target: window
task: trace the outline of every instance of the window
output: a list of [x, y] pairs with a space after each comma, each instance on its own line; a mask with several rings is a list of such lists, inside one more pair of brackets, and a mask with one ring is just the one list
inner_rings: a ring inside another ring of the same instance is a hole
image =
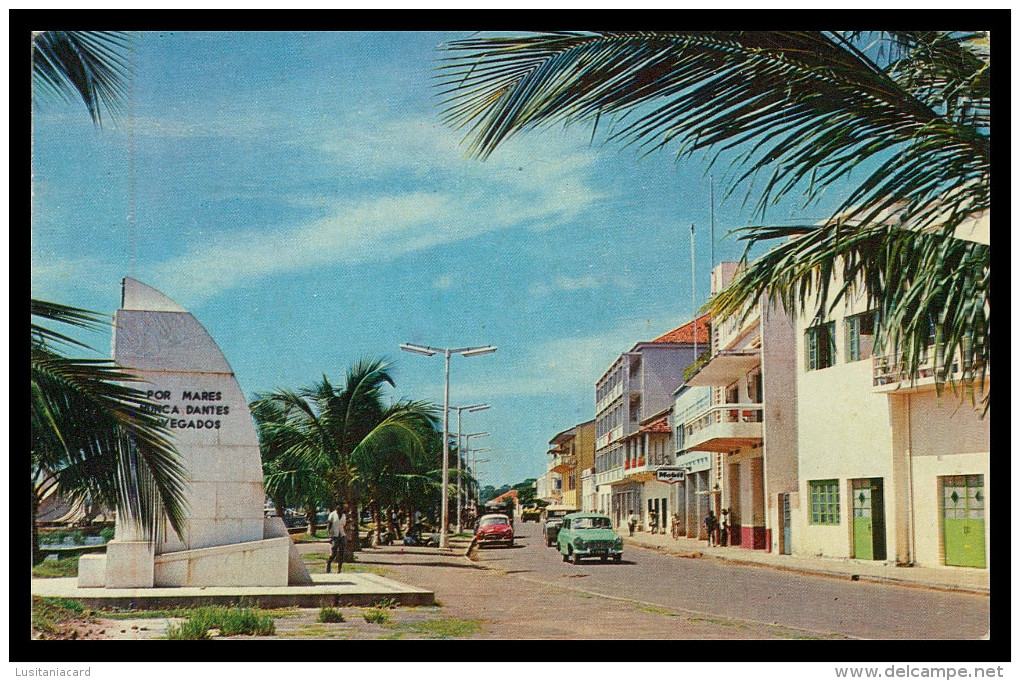
[[873, 310], [862, 314], [846, 317], [845, 322], [846, 362], [852, 362], [867, 359], [873, 356], [874, 348], [874, 340], [876, 320], [876, 315]]
[[762, 390], [762, 376], [760, 367], [746, 374], [747, 390], [750, 403], [761, 403], [763, 399]]
[[839, 525], [839, 493], [837, 480], [821, 480], [819, 481], [809, 481], [810, 505], [810, 524], [817, 525]]
[[730, 404], [735, 404], [739, 402], [739, 382], [735, 381], [726, 388], [725, 393], [725, 403]]
[[808, 371], [826, 368], [833, 366], [835, 354], [834, 322], [830, 322], [809, 328], [805, 331], [806, 348], [806, 359]]

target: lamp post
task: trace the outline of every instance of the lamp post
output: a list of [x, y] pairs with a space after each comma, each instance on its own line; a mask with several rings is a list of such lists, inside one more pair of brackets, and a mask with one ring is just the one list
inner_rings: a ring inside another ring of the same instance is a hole
[[498, 349], [493, 346], [482, 346], [458, 348], [437, 348], [412, 344], [399, 344], [400, 349], [406, 351], [431, 357], [438, 353], [442, 353], [445, 359], [444, 405], [443, 416], [443, 431], [442, 440], [443, 444], [441, 510], [441, 519], [439, 543], [441, 548], [448, 548], [448, 501], [449, 435], [449, 391], [450, 357], [455, 354], [459, 354], [465, 357], [475, 356], [494, 352]]
[[480, 432], [482, 433], [465, 434], [465, 450], [469, 456], [471, 451], [470, 446], [470, 438], [475, 437], [484, 437], [489, 436], [489, 432]]
[[468, 450], [468, 454], [471, 458], [471, 467], [472, 475], [475, 479], [475, 491], [474, 502], [477, 509], [480, 491], [480, 484], [478, 474], [475, 469], [478, 463], [482, 463], [489, 462], [489, 459], [478, 459], [473, 455], [479, 452], [490, 451], [492, 447], [484, 447], [482, 448]]
[[462, 430], [461, 415], [463, 411], [474, 412], [489, 409], [491, 405], [485, 404], [456, 407], [451, 406], [450, 409], [457, 411], [458, 419], [457, 423], [458, 431], [457, 447], [458, 453], [457, 496], [457, 509], [456, 532], [459, 534], [462, 530], [462, 494], [461, 490], [462, 484], [462, 443], [461, 436]]

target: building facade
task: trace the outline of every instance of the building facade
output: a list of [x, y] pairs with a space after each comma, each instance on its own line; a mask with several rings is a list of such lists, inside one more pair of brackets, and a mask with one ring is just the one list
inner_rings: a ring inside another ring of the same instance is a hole
[[[934, 567], [986, 568], [992, 527], [986, 511], [990, 494], [989, 463], [989, 417], [981, 406], [947, 388], [940, 394], [935, 383], [940, 370], [930, 360], [922, 364], [920, 378], [910, 381], [896, 352], [875, 354], [874, 338], [877, 316], [859, 296], [824, 316], [797, 319], [798, 413], [800, 450], [798, 504], [794, 503], [795, 515], [793, 547], [796, 553]], [[981, 367], [956, 355], [950, 374], [958, 379], [965, 371], [981, 371]], [[984, 391], [990, 389], [990, 377], [985, 378]]]
[[583, 472], [592, 468], [594, 460], [595, 421], [591, 420], [577, 425], [558, 434], [551, 439], [549, 453], [550, 459], [549, 472], [558, 476], [562, 482], [561, 502], [565, 505], [581, 509], [584, 493], [582, 482]]
[[[682, 428], [682, 444], [678, 450], [679, 457], [708, 452], [714, 453], [707, 481], [702, 478], [701, 483], [710, 485], [708, 490], [696, 489], [695, 494], [709, 496], [708, 505], [719, 517], [727, 516], [729, 544], [751, 549], [789, 552], [791, 524], [783, 509], [789, 510], [790, 494], [797, 492], [797, 400], [795, 362], [796, 349], [794, 324], [782, 308], [760, 300], [744, 318], [738, 316], [712, 325], [710, 354], [684, 383], [689, 388], [709, 388], [708, 405], [702, 391], [692, 403], [683, 405], [684, 418], [673, 426]], [[737, 271], [737, 263], [723, 262], [712, 270], [711, 291], [713, 295], [724, 289]], [[693, 455], [691, 461], [705, 459]]]
[[654, 481], [654, 469], [650, 469], [650, 457], [655, 456], [670, 464], [671, 436], [667, 414], [672, 405], [672, 394], [683, 379], [683, 370], [695, 360], [697, 343], [708, 344], [707, 314], [650, 341], [637, 343], [627, 352], [619, 356], [596, 383], [595, 498], [598, 510], [609, 515], [616, 527], [622, 526], [632, 511], [646, 524], [649, 510], [655, 510], [660, 520], [670, 514], [669, 489], [645, 488], [645, 484]]

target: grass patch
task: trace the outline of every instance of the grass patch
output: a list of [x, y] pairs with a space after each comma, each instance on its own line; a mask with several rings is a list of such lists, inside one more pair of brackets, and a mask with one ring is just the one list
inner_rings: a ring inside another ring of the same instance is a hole
[[392, 633], [378, 636], [377, 639], [384, 640], [397, 640], [402, 639], [406, 632], [401, 631], [397, 631]]
[[429, 620], [405, 623], [398, 626], [402, 629], [409, 630], [431, 639], [445, 639], [469, 636], [482, 630], [482, 626], [480, 620], [467, 620], [456, 618], [441, 618]]
[[710, 618], [687, 618], [692, 622], [706, 622], [717, 625], [722, 626], [726, 626], [730, 627], [737, 626], [733, 623], [725, 620], [714, 619]]
[[393, 598], [381, 598], [376, 602], [374, 607], [377, 609], [395, 609], [397, 606], [397, 601]]
[[822, 640], [821, 637], [797, 634], [787, 632], [777, 631], [772, 633], [779, 637], [788, 639], [807, 640]]
[[675, 617], [679, 616], [677, 613], [667, 610], [659, 608], [652, 606], [639, 606], [637, 610], [654, 614], [666, 616]]
[[304, 543], [328, 541], [329, 537], [324, 529], [322, 530], [317, 530], [315, 535], [309, 535], [307, 532], [298, 534], [291, 535], [292, 540], [297, 543]]
[[366, 623], [373, 623], [384, 624], [390, 620], [390, 613], [385, 609], [371, 608], [373, 609], [368, 609], [363, 612], [363, 618]]
[[44, 635], [58, 636], [64, 634], [67, 629], [62, 623], [72, 620], [89, 618], [89, 611], [78, 601], [62, 598], [48, 598], [32, 596], [32, 628]]
[[316, 621], [324, 623], [343, 623], [345, 620], [340, 610], [332, 607], [321, 607]]
[[76, 577], [78, 574], [78, 566], [79, 556], [72, 556], [74, 557], [63, 558], [53, 561], [44, 561], [34, 566], [32, 570], [32, 576], [38, 578]]
[[[124, 610], [102, 611], [95, 613], [105, 619], [118, 620], [149, 619], [158, 618], [181, 617], [186, 618], [191, 616], [196, 608], [166, 608], [168, 609], [144, 610]], [[296, 607], [286, 607], [271, 609], [260, 609], [260, 613], [276, 618], [294, 618], [302, 615]]]
[[170, 623], [167, 627], [167, 634], [166, 638], [172, 640], [205, 640], [211, 638], [208, 628], [204, 626], [200, 621], [189, 619], [184, 622], [177, 624]]
[[167, 638], [179, 640], [197, 640], [210, 638], [209, 629], [217, 629], [222, 636], [245, 635], [265, 636], [275, 634], [275, 624], [272, 616], [264, 613], [256, 607], [235, 607], [207, 606], [189, 610], [187, 622], [168, 625]]

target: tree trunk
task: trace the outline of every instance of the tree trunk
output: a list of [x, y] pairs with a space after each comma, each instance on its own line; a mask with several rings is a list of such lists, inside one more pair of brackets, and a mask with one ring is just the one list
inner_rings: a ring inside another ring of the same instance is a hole
[[37, 523], [37, 518], [40, 501], [33, 482], [31, 509], [32, 535], [32, 561], [34, 565], [41, 561], [42, 557], [39, 548], [39, 535]]
[[358, 511], [357, 505], [349, 502], [343, 503], [343, 510], [347, 517], [347, 521], [344, 528], [344, 532], [347, 539], [344, 554], [344, 562], [354, 562], [355, 558], [354, 552], [360, 548], [360, 539]]
[[373, 521], [375, 526], [374, 531], [374, 545], [379, 546], [382, 541], [382, 517], [381, 517], [379, 504], [377, 500], [373, 500], [371, 504]]
[[307, 502], [305, 508], [305, 514], [308, 528], [307, 530], [310, 537], [314, 537], [317, 529], [316, 524], [317, 509], [315, 503]]
[[394, 540], [402, 540], [402, 536], [399, 522], [396, 510], [392, 509], [387, 509], [388, 527], [389, 531]]

